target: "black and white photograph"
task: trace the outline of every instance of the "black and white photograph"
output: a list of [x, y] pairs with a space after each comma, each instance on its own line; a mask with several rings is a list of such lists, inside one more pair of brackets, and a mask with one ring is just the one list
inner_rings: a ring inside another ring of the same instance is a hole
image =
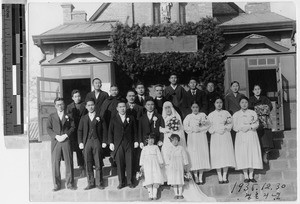
[[28, 202], [233, 202], [298, 202], [297, 177], [297, 73], [296, 69], [297, 51], [296, 12], [298, 4], [294, 1], [238, 1], [234, 2], [198, 1], [175, 1], [156, 2], [146, 1], [103, 2], [65, 1], [29, 1], [23, 4], [2, 4], [3, 93], [3, 131], [6, 147], [11, 146], [26, 148], [28, 153], [28, 196]]

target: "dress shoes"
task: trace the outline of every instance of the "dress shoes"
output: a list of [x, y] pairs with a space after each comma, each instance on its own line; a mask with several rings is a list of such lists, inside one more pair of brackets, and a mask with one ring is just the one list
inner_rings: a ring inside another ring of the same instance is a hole
[[94, 185], [88, 185], [88, 186], [83, 189], [85, 190], [89, 190], [95, 187]]
[[67, 186], [67, 189], [71, 190], [75, 190], [77, 189], [73, 186], [69, 186], [68, 188]]
[[125, 187], [125, 185], [123, 184], [119, 184], [117, 187], [117, 189], [121, 189]]
[[227, 178], [224, 182], [223, 180], [223, 184], [229, 183], [229, 180]]
[[258, 182], [253, 178], [249, 179], [250, 182], [254, 183]]
[[55, 192], [61, 189], [59, 188], [61, 187], [56, 187], [51, 190], [54, 192]]
[[219, 181], [219, 184], [223, 184], [224, 182], [223, 181]]
[[184, 197], [185, 196], [182, 195], [178, 196], [178, 199], [184, 199]]
[[97, 188], [101, 190], [105, 189], [104, 185], [98, 185]]
[[129, 188], [135, 188], [134, 184], [129, 184]]
[[246, 183], [249, 183], [250, 181], [250, 179], [244, 179], [245, 184]]

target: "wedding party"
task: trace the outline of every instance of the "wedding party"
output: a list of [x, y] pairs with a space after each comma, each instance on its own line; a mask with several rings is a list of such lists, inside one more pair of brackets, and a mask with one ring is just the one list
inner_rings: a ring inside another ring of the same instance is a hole
[[296, 69], [296, 19], [293, 15], [293, 2], [195, 2], [94, 2], [86, 3], [80, 2], [32, 3], [28, 4], [29, 32], [29, 94], [29, 137], [30, 201], [78, 201], [91, 202], [95, 201], [200, 202], [293, 201], [297, 200]]

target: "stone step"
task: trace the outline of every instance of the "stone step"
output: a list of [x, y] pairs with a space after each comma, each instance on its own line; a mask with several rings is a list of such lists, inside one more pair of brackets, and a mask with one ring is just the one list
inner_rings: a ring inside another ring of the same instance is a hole
[[294, 139], [288, 139], [276, 138], [274, 139], [273, 140], [274, 148], [277, 149], [286, 149], [284, 148], [292, 149], [296, 149], [297, 147], [297, 140], [293, 138]]

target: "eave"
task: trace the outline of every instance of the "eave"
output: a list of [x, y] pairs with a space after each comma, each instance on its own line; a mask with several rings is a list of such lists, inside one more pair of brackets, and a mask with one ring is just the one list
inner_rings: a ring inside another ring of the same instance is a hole
[[53, 44], [79, 42], [99, 41], [108, 41], [110, 37], [111, 33], [112, 32], [94, 32], [92, 33], [81, 33], [67, 34], [47, 35], [36, 35], [32, 36], [33, 40], [35, 45], [39, 46], [43, 44]]
[[294, 22], [296, 21], [289, 21], [285, 22], [279, 22], [269, 23], [251, 24], [247, 24], [227, 25], [219, 25], [219, 29], [220, 27], [223, 31], [224, 36], [225, 35], [236, 34], [255, 33], [269, 32], [280, 31], [292, 31], [296, 23]]

